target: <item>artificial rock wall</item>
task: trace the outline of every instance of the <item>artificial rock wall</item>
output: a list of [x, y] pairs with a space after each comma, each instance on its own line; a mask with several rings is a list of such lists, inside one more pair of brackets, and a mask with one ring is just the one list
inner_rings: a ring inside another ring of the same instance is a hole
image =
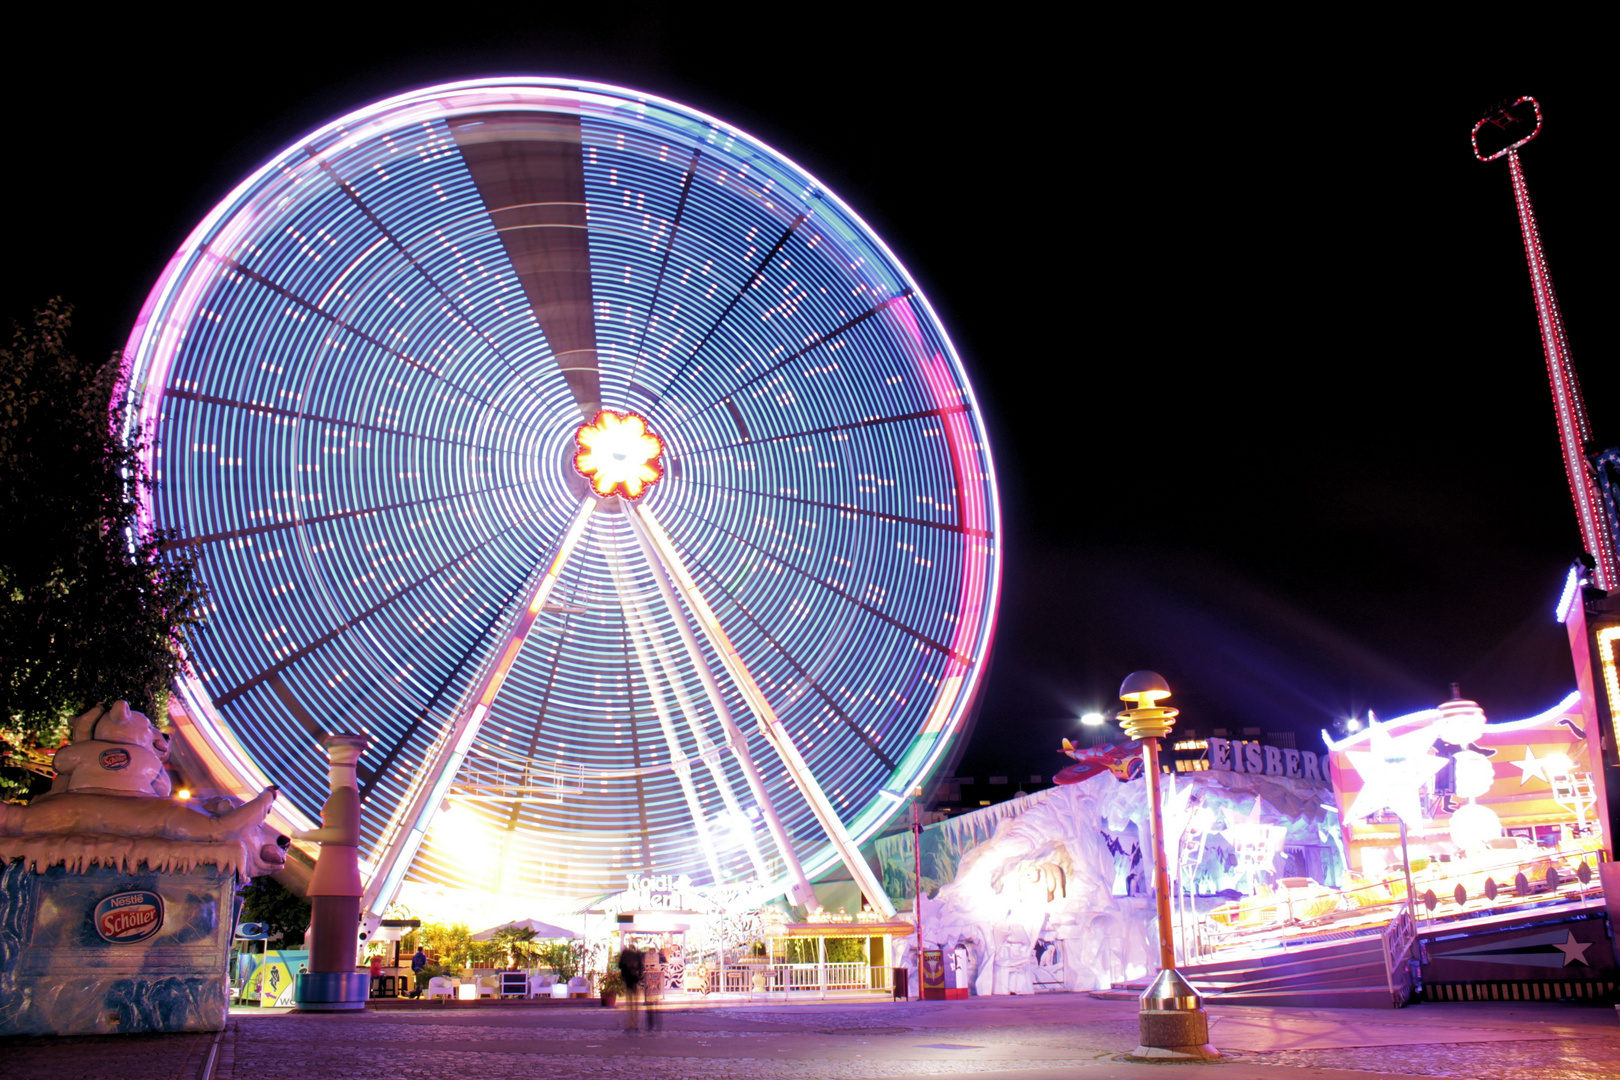
[[[238, 900], [236, 873], [205, 864], [181, 873], [133, 872], [96, 866], [74, 873], [58, 865], [36, 872], [17, 859], [0, 870], [0, 1034], [77, 1034], [170, 1031], [218, 1031], [224, 1026], [228, 1003], [227, 961]], [[136, 893], [160, 896], [163, 904], [159, 930], [147, 939], [131, 941], [109, 940], [97, 932], [98, 906], [106, 897]]]
[[[925, 945], [942, 948], [956, 968], [954, 981], [977, 994], [1029, 993], [1039, 989], [1092, 990], [1144, 975], [1157, 964], [1156, 932], [1147, 844], [1145, 781], [1120, 782], [1104, 772], [1081, 783], [1053, 788], [928, 827], [923, 836], [923, 883], [945, 882], [921, 904]], [[1258, 880], [1296, 874], [1337, 885], [1345, 867], [1329, 787], [1321, 783], [1261, 775], [1202, 772], [1163, 777], [1169, 849], [1199, 856], [1182, 870], [1181, 878], [1215, 903], [1214, 893], [1247, 891]], [[892, 895], [913, 877], [912, 835], [904, 832], [878, 841], [877, 855]], [[1244, 866], [1229, 838], [1241, 837], [1245, 828], [1266, 834], [1276, 853], [1261, 866]], [[915, 967], [915, 938], [897, 940], [895, 964]], [[1179, 844], [1188, 825], [1204, 834], [1202, 844]]]

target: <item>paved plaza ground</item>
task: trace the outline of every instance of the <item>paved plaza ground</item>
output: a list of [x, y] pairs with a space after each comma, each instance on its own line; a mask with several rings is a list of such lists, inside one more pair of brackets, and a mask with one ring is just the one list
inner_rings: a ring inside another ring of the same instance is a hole
[[1102, 1080], [1191, 1076], [1219, 1080], [1359, 1080], [1416, 1077], [1510, 1080], [1533, 1077], [1604, 1080], [1620, 1075], [1620, 1022], [1613, 1007], [1546, 1004], [1423, 1004], [1400, 1011], [1211, 1007], [1212, 1039], [1225, 1056], [1217, 1063], [1141, 1064], [1117, 1060], [1136, 1044], [1135, 1004], [1072, 994], [934, 1002], [703, 1007], [665, 1011], [657, 1032], [626, 1033], [622, 1009], [486, 1007], [314, 1015], [236, 1008], [224, 1035], [0, 1039], [4, 1076], [39, 1080], [327, 1080], [333, 1078], [460, 1080], [631, 1078], [638, 1080], [855, 1080], [907, 1077], [972, 1077], [984, 1080]]

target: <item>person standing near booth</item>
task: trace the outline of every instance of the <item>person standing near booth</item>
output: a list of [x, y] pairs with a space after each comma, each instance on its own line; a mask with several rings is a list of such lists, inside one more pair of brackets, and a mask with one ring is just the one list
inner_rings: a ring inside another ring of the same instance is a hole
[[648, 1030], [655, 1030], [658, 1026], [658, 1011], [662, 997], [665, 956], [660, 949], [648, 949], [642, 956], [642, 981], [645, 995], [646, 1021]]
[[419, 945], [411, 960], [411, 966], [414, 984], [413, 997], [420, 997], [424, 987], [421, 973], [428, 963], [423, 947]]

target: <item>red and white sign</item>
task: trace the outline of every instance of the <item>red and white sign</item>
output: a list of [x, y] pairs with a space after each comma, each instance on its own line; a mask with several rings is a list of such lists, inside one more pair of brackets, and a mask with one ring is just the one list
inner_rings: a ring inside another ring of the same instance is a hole
[[105, 898], [96, 905], [92, 918], [95, 931], [106, 941], [122, 944], [143, 941], [155, 935], [162, 927], [164, 916], [163, 898], [154, 892], [140, 890], [116, 894]]

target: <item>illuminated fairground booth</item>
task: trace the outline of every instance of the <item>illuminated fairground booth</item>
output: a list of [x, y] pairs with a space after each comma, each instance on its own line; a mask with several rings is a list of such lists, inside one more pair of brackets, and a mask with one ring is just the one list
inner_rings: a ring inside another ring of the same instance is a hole
[[701, 995], [717, 993], [795, 997], [842, 993], [890, 995], [894, 989], [893, 966], [897, 942], [914, 933], [910, 923], [865, 906], [853, 912], [826, 907], [798, 920], [785, 905], [748, 906], [748, 890], [741, 885], [701, 886], [682, 874], [631, 875], [627, 889], [583, 902], [571, 913], [581, 918], [596, 967], [603, 967], [624, 947], [662, 954], [661, 986], [667, 991]]
[[[1461, 694], [1431, 709], [1368, 726], [1316, 753], [1252, 741], [1202, 740], [1202, 757], [1164, 775], [1164, 819], [1178, 969], [1201, 989], [1228, 1001], [1390, 1007], [1422, 994], [1431, 1000], [1611, 998], [1620, 990], [1612, 927], [1620, 886], [1613, 855], [1609, 793], [1616, 787], [1610, 702], [1620, 695], [1620, 605], [1585, 586], [1578, 567], [1557, 609], [1569, 632], [1579, 689], [1541, 715], [1495, 722]], [[1128, 743], [1081, 751], [1065, 746], [1078, 763], [1058, 775], [1059, 786], [924, 827], [919, 853], [909, 832], [884, 838], [875, 847], [890, 893], [912, 897], [917, 879], [924, 885], [922, 948], [941, 951], [953, 983], [979, 994], [1112, 989], [1133, 997], [1157, 967], [1144, 781]]]
[[[868, 917], [885, 926], [895, 908], [859, 852], [942, 760], [972, 715], [994, 622], [1000, 575], [999, 511], [987, 436], [960, 361], [918, 285], [854, 211], [791, 161], [726, 123], [665, 100], [608, 86], [535, 77], [441, 85], [381, 102], [327, 124], [252, 174], [204, 219], [163, 272], [128, 343], [138, 421], [150, 429], [151, 520], [199, 553], [209, 606], [173, 707], [177, 763], [198, 792], [281, 788], [272, 820], [288, 833], [312, 827], [326, 794], [325, 732], [363, 732], [362, 928], [373, 931], [388, 910], [474, 926], [589, 909], [642, 875], [664, 875], [704, 891], [702, 933], [725, 940], [724, 920], [761, 919], [774, 899], [790, 920], [818, 917], [816, 878], [841, 863]], [[314, 852], [296, 843], [291, 874]]]
[[1557, 893], [1574, 883], [1577, 892], [1592, 883], [1603, 842], [1597, 818], [1592, 758], [1577, 694], [1573, 694], [1552, 711], [1528, 719], [1492, 724], [1474, 701], [1451, 700], [1434, 709], [1376, 725], [1331, 746], [1334, 786], [1344, 824], [1353, 892], [1382, 890], [1404, 900], [1408, 878], [1425, 909], [1438, 915], [1485, 910], [1543, 892]]
[[[1541, 105], [1524, 96], [1494, 109], [1473, 126], [1472, 147], [1480, 163], [1506, 161], [1524, 243], [1567, 476], [1584, 550], [1556, 608], [1571, 646], [1575, 691], [1539, 716], [1492, 719], [1454, 688], [1452, 701], [1327, 742], [1326, 764], [1305, 750], [1209, 739], [1199, 769], [1168, 774], [1163, 823], [1178, 971], [1206, 995], [1258, 1004], [1399, 1006], [1418, 994], [1441, 1000], [1614, 998], [1620, 988], [1615, 926], [1620, 923], [1620, 885], [1613, 826], [1620, 809], [1620, 744], [1614, 723], [1620, 686], [1620, 447], [1597, 454], [1518, 152], [1542, 131]], [[1079, 750], [1064, 742], [1075, 763], [1058, 776], [1060, 787], [927, 827], [919, 837], [890, 837], [877, 845], [885, 880], [899, 896], [924, 886], [916, 948], [945, 957], [956, 981], [982, 994], [1113, 987], [1134, 998], [1158, 962], [1155, 914], [1144, 893], [1149, 877], [1145, 782], [1130, 771], [1135, 748], [1117, 745]]]
[[[1210, 739], [1208, 770], [1167, 773], [1164, 816], [1179, 969], [1198, 986], [1229, 1001], [1388, 1007], [1409, 1001], [1420, 989], [1431, 998], [1611, 996], [1618, 979], [1602, 882], [1611, 871], [1580, 695], [1572, 695], [1552, 711], [1521, 720], [1490, 724], [1475, 703], [1461, 699], [1362, 731], [1320, 754], [1320, 779], [1297, 767], [1319, 757], [1308, 751]], [[983, 994], [1119, 988], [1132, 997], [1157, 967], [1145, 782], [1104, 772], [925, 827], [919, 859], [910, 832], [879, 839], [875, 849], [891, 894], [910, 897], [919, 870], [924, 887], [922, 946], [943, 952], [952, 984]], [[916, 937], [909, 937], [900, 964], [915, 967]]]

